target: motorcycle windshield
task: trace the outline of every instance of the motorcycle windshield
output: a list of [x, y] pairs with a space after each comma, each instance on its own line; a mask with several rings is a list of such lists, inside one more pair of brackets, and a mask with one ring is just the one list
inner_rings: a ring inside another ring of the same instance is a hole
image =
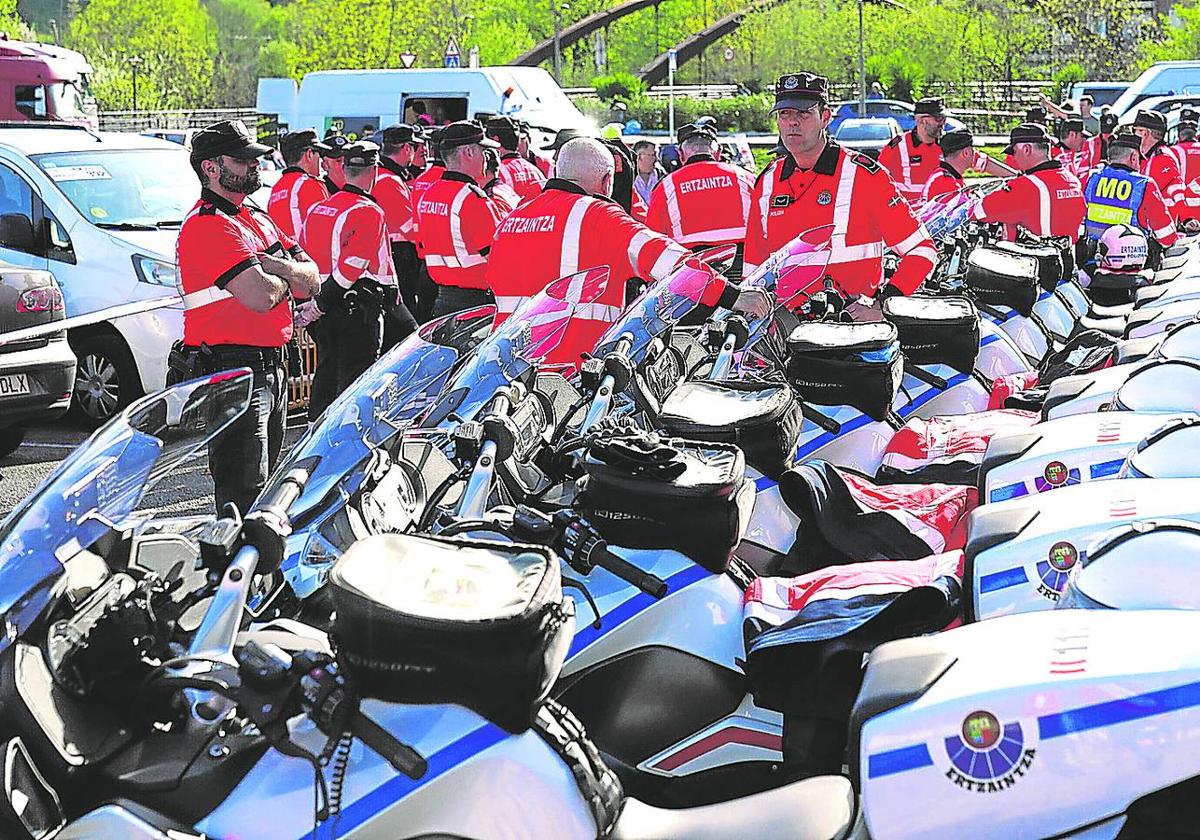
[[665, 335], [701, 304], [702, 299], [715, 297], [715, 287], [723, 288], [725, 281], [707, 264], [699, 258], [688, 258], [678, 265], [670, 275], [648, 286], [626, 309], [622, 316], [607, 329], [596, 345], [594, 355], [601, 356], [612, 350], [618, 340], [626, 335], [633, 340], [629, 356], [635, 367], [641, 363], [654, 339]]
[[583, 271], [556, 280], [536, 295], [523, 302], [498, 328], [479, 345], [458, 371], [421, 425], [430, 428], [440, 426], [448, 421], [456, 423], [473, 419], [500, 389], [536, 373], [541, 362], [549, 358], [559, 358], [570, 339], [574, 320], [594, 321], [597, 309], [608, 309], [597, 302], [605, 294], [610, 272], [606, 266]]
[[949, 237], [971, 219], [976, 208], [985, 196], [1004, 183], [1003, 179], [998, 179], [986, 183], [970, 186], [953, 193], [944, 194], [926, 202], [917, 215], [935, 241], [942, 241]]
[[49, 602], [52, 588], [64, 572], [64, 564], [134, 512], [148, 490], [163, 477], [170, 474], [245, 411], [249, 403], [253, 378], [247, 370], [223, 372], [177, 385], [139, 399], [97, 431], [60, 464], [19, 507], [0, 524], [0, 610], [8, 630], [0, 641], [2, 651], [37, 618]]
[[293, 468], [303, 467], [310, 476], [300, 497], [288, 509], [294, 523], [320, 505], [336, 484], [360, 464], [371, 451], [411, 424], [440, 394], [458, 359], [479, 343], [490, 330], [495, 316], [495, 307], [487, 306], [456, 313], [427, 323], [385, 354], [337, 397], [280, 462], [259, 499], [272, 494]]

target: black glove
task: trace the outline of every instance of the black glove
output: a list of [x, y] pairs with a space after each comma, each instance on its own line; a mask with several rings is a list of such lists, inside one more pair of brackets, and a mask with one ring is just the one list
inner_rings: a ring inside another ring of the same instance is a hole
[[891, 297], [898, 296], [903, 296], [904, 294], [900, 289], [889, 283], [880, 288], [876, 295], [876, 299], [881, 302]]

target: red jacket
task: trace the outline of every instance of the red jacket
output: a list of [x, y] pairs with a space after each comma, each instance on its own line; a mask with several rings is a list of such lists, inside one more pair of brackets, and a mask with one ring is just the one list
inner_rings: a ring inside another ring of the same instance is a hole
[[648, 227], [669, 236], [686, 247], [740, 243], [744, 241], [754, 179], [748, 172], [730, 164], [716, 161], [706, 155], [692, 158], [687, 164], [663, 177], [652, 191], [645, 222]]
[[414, 228], [411, 192], [402, 169], [387, 158], [381, 158], [381, 163], [376, 182], [371, 193], [383, 210], [390, 240], [396, 242], [410, 242], [414, 240]]
[[897, 191], [914, 206], [919, 203], [925, 184], [937, 170], [942, 158], [940, 146], [936, 143], [919, 143], [914, 129], [898, 137], [894, 138], [880, 151], [878, 162], [889, 174], [895, 183]]
[[323, 278], [331, 278], [344, 289], [350, 289], [361, 277], [368, 277], [385, 286], [395, 286], [396, 282], [384, 212], [371, 195], [348, 183], [344, 188], [312, 208], [302, 233], [301, 245], [317, 265]]
[[507, 152], [502, 155], [498, 175], [500, 181], [514, 190], [522, 201], [534, 197], [540, 193], [547, 178], [537, 166], [513, 152]]
[[1107, 157], [1107, 146], [1111, 135], [1097, 135], [1085, 139], [1079, 164], [1081, 172], [1087, 172], [1099, 166]]
[[485, 278], [489, 252], [496, 229], [505, 212], [468, 176], [453, 171], [443, 171], [441, 178], [425, 189], [415, 206], [425, 263], [431, 279], [440, 285], [477, 289], [487, 289]]
[[498, 204], [503, 216], [508, 216], [521, 202], [521, 198], [514, 189], [497, 178], [484, 186], [484, 191]]
[[612, 322], [624, 304], [625, 281], [636, 276], [648, 281], [664, 278], [689, 252], [670, 238], [657, 234], [630, 217], [620, 206], [608, 199], [587, 195], [580, 187], [569, 181], [551, 179], [542, 194], [524, 203], [498, 225], [487, 270], [487, 285], [494, 293], [498, 310], [497, 323], [506, 318], [527, 298], [541, 291], [553, 281], [589, 268], [609, 266], [610, 280], [606, 294], [598, 300], [597, 314], [606, 324]]
[[1160, 142], [1147, 155], [1143, 155], [1143, 162], [1140, 170], [1142, 174], [1148, 175], [1157, 185], [1174, 219], [1178, 218], [1178, 214], [1185, 197], [1184, 184], [1178, 163], [1168, 147]]
[[920, 201], [922, 205], [938, 196], [956, 192], [965, 186], [965, 182], [961, 175], [951, 166], [944, 161], [939, 164], [939, 169], [932, 175], [926, 183]]
[[799, 170], [790, 154], [772, 163], [760, 175], [751, 194], [751, 210], [747, 231], [744, 275], [749, 276], [766, 258], [800, 234], [812, 228], [833, 225], [828, 275], [848, 294], [873, 294], [883, 283], [882, 257], [886, 247], [902, 257], [890, 284], [907, 294], [917, 290], [933, 268], [937, 251], [926, 229], [913, 215], [910, 205], [901, 197], [888, 173], [873, 159], [829, 143], [811, 170]]
[[1022, 174], [1008, 179], [1005, 185], [984, 197], [975, 210], [974, 217], [980, 221], [1005, 223], [1009, 240], [1015, 240], [1018, 225], [1036, 236], [1068, 237], [1072, 242], [1077, 241], [1086, 211], [1086, 206], [1079, 180], [1056, 160], [1049, 160], [1034, 167]]
[[419, 217], [416, 211], [417, 205], [422, 195], [431, 185], [439, 180], [446, 168], [441, 164], [435, 162], [408, 183], [410, 194], [410, 202], [413, 209], [413, 226], [412, 235], [417, 245], [418, 253], [423, 259], [424, 251], [420, 236], [419, 223]]
[[1178, 219], [1200, 218], [1200, 141], [1179, 141], [1168, 149], [1173, 152], [1180, 171], [1184, 187], [1181, 200], [1176, 203]]
[[322, 181], [309, 175], [297, 167], [288, 167], [283, 173], [271, 191], [266, 212], [284, 234], [294, 240], [298, 240], [305, 217], [314, 205], [328, 197], [328, 192]]

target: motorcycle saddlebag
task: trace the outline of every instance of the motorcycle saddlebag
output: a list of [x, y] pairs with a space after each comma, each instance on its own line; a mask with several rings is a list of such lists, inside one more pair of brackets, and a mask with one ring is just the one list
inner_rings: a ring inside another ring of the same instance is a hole
[[736, 444], [743, 452], [747, 464], [768, 476], [776, 477], [789, 466], [803, 422], [801, 407], [792, 389], [785, 384], [741, 381], [692, 381], [683, 383], [673, 390], [664, 402], [659, 419], [669, 433], [688, 439]]
[[802, 399], [814, 404], [831, 406], [848, 405], [879, 421], [886, 419], [903, 375], [903, 364], [896, 326], [885, 321], [869, 323], [848, 323], [813, 321], [798, 325], [787, 338], [786, 377]]
[[331, 632], [341, 661], [360, 696], [401, 703], [458, 704], [469, 708], [512, 733], [529, 728], [558, 675], [574, 633], [574, 602], [562, 594], [559, 558], [549, 549], [539, 546], [381, 533], [358, 541], [339, 558], [328, 576], [336, 615]]
[[1063, 253], [1060, 249], [1048, 244], [1038, 245], [1023, 243], [1016, 243], [1001, 240], [992, 244], [995, 249], [1015, 254], [1031, 256], [1036, 260], [1038, 285], [1045, 291], [1053, 291], [1064, 277]]
[[754, 483], [746, 480], [744, 455], [736, 445], [665, 438], [639, 430], [598, 438], [590, 444], [583, 461], [585, 472], [576, 506], [611, 544], [630, 548], [678, 551], [712, 572], [724, 572], [748, 524], [755, 497]]
[[968, 374], [972, 371], [979, 351], [980, 329], [978, 310], [971, 301], [964, 297], [893, 296], [884, 301], [882, 308], [885, 319], [896, 326], [901, 349], [907, 359], [914, 364], [944, 364]]
[[964, 279], [972, 295], [976, 300], [985, 305], [1010, 307], [1023, 316], [1028, 317], [1038, 296], [1038, 274], [1039, 268], [1036, 258], [1027, 254], [1018, 254], [988, 246], [974, 248], [969, 255]]

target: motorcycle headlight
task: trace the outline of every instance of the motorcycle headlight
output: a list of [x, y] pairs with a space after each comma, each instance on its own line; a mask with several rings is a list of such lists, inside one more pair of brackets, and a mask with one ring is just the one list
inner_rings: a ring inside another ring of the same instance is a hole
[[178, 268], [176, 264], [162, 261], [148, 256], [135, 254], [132, 258], [136, 274], [140, 282], [161, 286], [176, 288], [178, 277]]

